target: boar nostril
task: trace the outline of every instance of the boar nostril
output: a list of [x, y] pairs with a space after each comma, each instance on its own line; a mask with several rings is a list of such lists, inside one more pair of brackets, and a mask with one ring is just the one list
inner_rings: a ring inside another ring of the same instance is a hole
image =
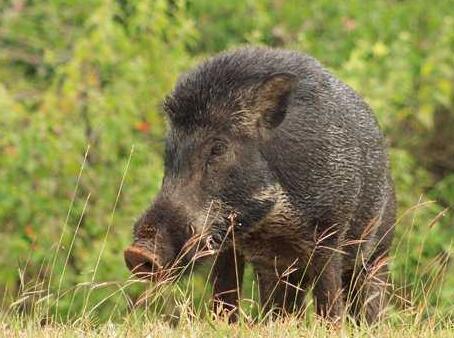
[[153, 277], [153, 274], [162, 271], [162, 268], [158, 262], [157, 257], [153, 254], [142, 248], [134, 246], [131, 246], [125, 250], [124, 255], [125, 261], [127, 266], [130, 271], [140, 277], [145, 278], [149, 278]]

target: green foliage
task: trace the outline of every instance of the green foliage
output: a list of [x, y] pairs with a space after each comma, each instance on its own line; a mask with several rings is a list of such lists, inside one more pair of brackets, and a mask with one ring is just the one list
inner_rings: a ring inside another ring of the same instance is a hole
[[[124, 299], [135, 298], [143, 288], [135, 285], [125, 288], [127, 296], [113, 284], [98, 287], [104, 281], [123, 283], [128, 276], [122, 260], [122, 249], [130, 242], [132, 222], [147, 205], [159, 187], [162, 174], [162, 153], [165, 122], [159, 108], [160, 102], [176, 81], [177, 76], [204, 56], [246, 43], [264, 44], [301, 50], [313, 55], [364, 96], [374, 109], [391, 145], [390, 155], [399, 203], [399, 219], [394, 251], [393, 272], [399, 293], [415, 301], [427, 301], [446, 313], [453, 311], [454, 269], [450, 259], [453, 253], [454, 224], [454, 133], [454, 21], [452, 1], [366, 1], [354, 0], [339, 2], [324, 0], [305, 2], [277, 0], [199, 0], [195, 1], [145, 0], [50, 0], [42, 1], [9, 0], [0, 2], [0, 242], [0, 291], [7, 303], [18, 293], [38, 288], [37, 297], [45, 297], [49, 285], [51, 296], [47, 299], [55, 308], [58, 294], [63, 293], [57, 309], [62, 316], [81, 313], [87, 305], [90, 309], [115, 291], [115, 295], [97, 307], [98, 314], [108, 307], [120, 313], [128, 306]], [[204, 272], [193, 280], [197, 303], [208, 296]], [[180, 294], [187, 294], [189, 280], [182, 280]], [[249, 271], [246, 290], [253, 290], [252, 272]], [[430, 300], [420, 298], [432, 290]]]
[[[51, 61], [59, 54], [61, 46], [47, 42], [45, 53], [51, 64], [52, 76], [34, 104], [30, 107], [13, 96], [22, 90], [22, 85], [7, 84], [0, 86], [0, 99], [2, 118], [0, 171], [2, 183], [0, 187], [1, 206], [0, 210], [1, 240], [4, 244], [1, 253], [1, 284], [13, 292], [18, 286], [17, 266], [27, 266], [25, 282], [40, 275], [47, 280], [53, 273], [56, 284], [65, 272], [60, 288], [64, 289], [87, 280], [115, 280], [128, 274], [123, 267], [122, 250], [130, 241], [131, 224], [159, 186], [161, 173], [161, 157], [164, 122], [159, 111], [159, 102], [170, 89], [179, 74], [191, 61], [186, 51], [195, 34], [190, 21], [184, 15], [181, 3], [171, 7], [164, 1], [142, 1], [127, 12], [114, 1], [98, 1], [87, 13], [82, 28], [76, 21], [70, 30], [78, 30], [71, 42], [66, 44], [70, 49], [64, 63], [54, 66]], [[28, 25], [36, 18], [35, 25], [49, 31], [58, 28], [65, 12], [51, 11], [60, 1], [48, 4], [24, 5], [25, 16], [18, 15], [15, 22], [8, 22], [6, 27]], [[20, 73], [24, 68], [7, 62], [1, 66]], [[73, 236], [77, 236], [64, 272], [66, 256]], [[109, 240], [103, 253], [104, 236], [111, 226]], [[123, 175], [126, 179], [117, 204], [116, 200]], [[99, 254], [103, 256], [102, 268], [95, 272]], [[39, 14], [44, 7], [47, 14], [45, 24]], [[37, 74], [31, 81], [30, 87], [42, 80]], [[59, 255], [54, 268], [53, 254], [56, 249]], [[63, 231], [63, 244], [58, 247], [59, 237]], [[84, 170], [78, 183], [81, 165]], [[116, 203], [115, 218], [111, 216]], [[129, 168], [125, 167], [130, 156]], [[88, 208], [83, 208], [88, 199]]]

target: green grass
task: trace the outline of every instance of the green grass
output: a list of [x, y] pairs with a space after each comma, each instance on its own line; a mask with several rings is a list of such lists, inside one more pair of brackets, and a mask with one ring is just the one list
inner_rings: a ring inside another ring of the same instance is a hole
[[293, 317], [284, 319], [253, 324], [243, 321], [238, 324], [230, 325], [223, 321], [218, 320], [193, 318], [186, 314], [181, 317], [177, 326], [168, 321], [156, 319], [138, 319], [131, 315], [124, 318], [122, 322], [109, 322], [99, 325], [88, 320], [79, 320], [72, 323], [44, 325], [38, 321], [21, 319], [12, 317], [2, 319], [0, 323], [0, 332], [5, 336], [37, 337], [52, 336], [132, 336], [173, 337], [177, 336], [194, 337], [219, 337], [234, 336], [257, 337], [336, 337], [341, 336], [370, 337], [451, 337], [454, 329], [454, 322], [449, 320], [440, 321], [434, 318], [416, 322], [411, 313], [392, 313], [390, 318], [374, 326], [357, 326], [350, 323], [344, 323], [339, 326], [333, 327], [319, 321], [308, 321]]
[[[325, 336], [430, 337], [449, 337], [454, 329], [454, 308], [449, 300], [442, 299], [442, 286], [448, 272], [449, 255], [435, 257], [430, 264], [421, 265], [420, 259], [426, 243], [426, 237], [421, 239], [417, 248], [412, 247], [410, 241], [421, 210], [430, 206], [433, 202], [420, 200], [418, 204], [402, 212], [396, 223], [396, 228], [403, 222], [408, 225], [394, 243], [391, 269], [397, 277], [405, 275], [395, 267], [405, 270], [410, 266], [417, 266], [407, 279], [394, 281], [389, 289], [389, 303], [380, 321], [371, 326], [354, 324], [351, 318], [345, 317], [336, 327], [314, 316], [312, 297], [308, 296], [306, 306], [298, 318], [294, 316], [270, 320], [270, 313], [261, 313], [257, 287], [251, 266], [247, 267], [240, 308], [239, 324], [231, 325], [221, 318], [215, 319], [211, 311], [209, 275], [212, 271], [209, 261], [196, 270], [192, 262], [185, 267], [186, 273], [170, 277], [157, 283], [140, 280], [132, 276], [111, 280], [96, 277], [98, 269], [109, 269], [108, 261], [103, 260], [104, 250], [110, 239], [117, 209], [134, 152], [133, 146], [124, 164], [111, 211], [110, 220], [106, 225], [93, 267], [76, 279], [67, 274], [74, 247], [78, 246], [80, 226], [90, 200], [90, 193], [86, 196], [78, 221], [67, 241], [68, 248], [62, 251], [68, 220], [74, 206], [73, 199], [69, 205], [67, 216], [64, 220], [59, 242], [43, 261], [38, 272], [27, 278], [29, 263], [34, 257], [31, 253], [28, 261], [18, 267], [20, 282], [17, 294], [11, 298], [4, 296], [0, 318], [0, 333], [6, 336], [107, 336], [250, 336], [254, 337], [273, 336], [279, 337], [292, 336]], [[81, 165], [73, 196], [77, 194], [89, 151], [88, 147]], [[428, 221], [428, 230], [444, 214], [445, 210]], [[56, 269], [56, 261], [63, 261], [63, 269]], [[417, 263], [413, 261], [415, 249], [419, 253]], [[192, 245], [200, 246], [196, 238]], [[42, 278], [42, 271], [46, 271], [46, 278]], [[430, 231], [426, 231], [426, 236], [431, 236]], [[449, 304], [441, 308], [440, 303]], [[447, 253], [453, 249], [448, 246]]]
[[[332, 325], [314, 316], [312, 297], [307, 297], [306, 305], [301, 316], [290, 316], [272, 321], [270, 313], [261, 313], [257, 295], [258, 292], [250, 266], [247, 270], [240, 309], [240, 319], [238, 324], [230, 325], [222, 318], [215, 319], [211, 310], [209, 277], [211, 266], [206, 263], [198, 270], [193, 270], [193, 264], [188, 265], [189, 274], [180, 274], [158, 283], [140, 280], [131, 276], [124, 280], [106, 281], [95, 280], [96, 270], [102, 264], [102, 248], [95, 268], [84, 280], [67, 289], [62, 288], [65, 271], [52, 273], [54, 282], [35, 279], [28, 283], [23, 281], [18, 294], [13, 300], [3, 299], [3, 310], [0, 314], [0, 334], [4, 336], [23, 336], [27, 337], [54, 336], [148, 336], [158, 337], [189, 336], [193, 337], [204, 336], [289, 337], [303, 336], [318, 337], [336, 336], [415, 337], [450, 337], [454, 331], [454, 308], [438, 309], [441, 286], [447, 270], [445, 263], [434, 260], [433, 265], [439, 267], [428, 271], [418, 270], [418, 277], [401, 284], [395, 283], [389, 290], [389, 303], [380, 321], [370, 326], [364, 324], [356, 325], [351, 318], [344, 317], [339, 324]], [[78, 241], [76, 229], [71, 240], [71, 247], [65, 255], [65, 268], [73, 246]], [[47, 263], [51, 268], [59, 253], [59, 245]], [[404, 213], [400, 219], [426, 205], [418, 205]], [[395, 252], [399, 253], [403, 240], [395, 244]], [[18, 270], [21, 276], [26, 275], [26, 265]], [[108, 241], [110, 226], [108, 225], [104, 241]], [[117, 193], [121, 192], [122, 182]], [[116, 211], [113, 207], [112, 217]], [[124, 172], [128, 169], [129, 161]]]

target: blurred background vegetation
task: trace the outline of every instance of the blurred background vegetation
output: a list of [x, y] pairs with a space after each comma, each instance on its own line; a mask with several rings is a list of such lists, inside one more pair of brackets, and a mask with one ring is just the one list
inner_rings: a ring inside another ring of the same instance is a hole
[[[130, 243], [133, 221], [150, 202], [160, 185], [165, 121], [159, 105], [180, 74], [204, 58], [219, 51], [249, 43], [301, 50], [316, 57], [334, 73], [364, 96], [374, 109], [388, 139], [399, 204], [399, 215], [392, 267], [396, 286], [404, 297], [416, 301], [415, 289], [432, 291], [430, 301], [434, 309], [453, 314], [454, 268], [452, 263], [454, 228], [453, 204], [454, 200], [454, 2], [447, 0], [314, 1], [254, 0], [0, 0], [0, 298], [5, 308], [26, 289], [43, 298], [50, 289], [49, 299], [55, 300], [55, 289], [68, 291], [58, 304], [60, 314], [76, 315], [84, 305], [74, 290], [85, 282], [125, 281], [129, 275], [123, 261], [122, 250]], [[106, 308], [122, 311], [128, 306], [123, 297], [111, 297], [97, 309], [101, 319]], [[91, 301], [98, 302], [113, 290], [98, 288], [91, 293]], [[132, 298], [140, 291], [127, 289]]]

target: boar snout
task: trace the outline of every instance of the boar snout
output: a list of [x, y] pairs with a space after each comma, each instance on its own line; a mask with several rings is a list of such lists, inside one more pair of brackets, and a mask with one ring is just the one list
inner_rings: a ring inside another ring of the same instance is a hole
[[185, 209], [175, 203], [164, 197], [158, 196], [151, 207], [141, 216], [134, 226], [134, 242], [125, 250], [124, 254], [125, 262], [129, 270], [137, 276], [154, 280], [158, 280], [171, 272], [172, 276], [176, 271], [178, 266], [184, 261], [183, 257], [180, 257], [181, 251], [190, 236], [187, 230], [189, 222]]
[[138, 246], [132, 245], [125, 250], [124, 255], [125, 261], [127, 266], [129, 270], [137, 276], [143, 278], [153, 279], [157, 279], [158, 275], [163, 269], [163, 268], [159, 262], [159, 257], [155, 254], [143, 248]]

